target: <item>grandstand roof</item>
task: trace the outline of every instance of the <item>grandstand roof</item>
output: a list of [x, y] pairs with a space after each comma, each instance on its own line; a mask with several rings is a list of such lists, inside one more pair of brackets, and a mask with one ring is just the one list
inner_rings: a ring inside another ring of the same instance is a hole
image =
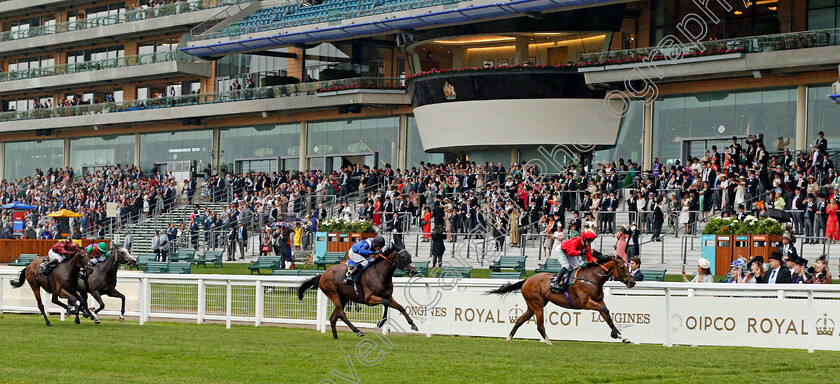
[[393, 18], [357, 24], [353, 24], [246, 39], [242, 40], [192, 46], [181, 48], [183, 52], [200, 57], [214, 57], [233, 53], [275, 48], [288, 45], [312, 43], [390, 33], [401, 30], [433, 27], [515, 15], [531, 12], [554, 10], [564, 8], [587, 6], [616, 2], [616, 0], [517, 0], [501, 3], [489, 4]]

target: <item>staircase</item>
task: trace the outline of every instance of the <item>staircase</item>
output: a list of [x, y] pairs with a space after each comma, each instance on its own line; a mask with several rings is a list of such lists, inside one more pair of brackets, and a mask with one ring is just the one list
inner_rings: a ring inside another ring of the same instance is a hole
[[[133, 236], [132, 253], [152, 253], [151, 244], [151, 240], [154, 235], [156, 230], [165, 230], [168, 224], [179, 224], [179, 220], [183, 220], [188, 226], [190, 217], [194, 210], [193, 205], [180, 205], [173, 208], [168, 212], [164, 213], [140, 223], [135, 224], [129, 228]], [[219, 212], [227, 206], [227, 203], [201, 203], [201, 210], [208, 208], [214, 211]], [[125, 230], [120, 230], [119, 235], [120, 240], [125, 238]], [[203, 232], [200, 236], [201, 243], [203, 241]], [[188, 238], [189, 234], [183, 234]], [[199, 225], [203, 227], [200, 222]]]

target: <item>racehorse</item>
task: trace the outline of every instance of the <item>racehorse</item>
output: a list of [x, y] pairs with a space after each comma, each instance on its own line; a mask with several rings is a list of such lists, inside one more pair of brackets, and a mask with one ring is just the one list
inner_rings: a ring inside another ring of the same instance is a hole
[[344, 310], [345, 305], [350, 301], [371, 306], [382, 304], [384, 308], [383, 318], [377, 323], [377, 328], [381, 328], [387, 320], [389, 307], [398, 310], [406, 319], [412, 330], [417, 331], [418, 329], [403, 307], [392, 298], [393, 289], [392, 278], [396, 268], [403, 270], [410, 276], [415, 276], [417, 272], [411, 260], [411, 255], [403, 248], [393, 245], [383, 250], [380, 255], [363, 271], [358, 283], [359, 289], [358, 296], [353, 286], [343, 283], [348, 266], [344, 264], [333, 265], [323, 273], [307, 280], [298, 288], [298, 298], [303, 301], [305, 291], [317, 286], [334, 304], [335, 308], [330, 318], [330, 322], [334, 338], [338, 338], [336, 327], [338, 317], [360, 337], [365, 335], [349, 321]]
[[[29, 283], [37, 302], [40, 311], [46, 322], [46, 326], [51, 326], [42, 302], [40, 288], [53, 295], [51, 302], [65, 309], [69, 315], [71, 305], [76, 308], [75, 324], [80, 324], [79, 313], [82, 311], [98, 325], [100, 321], [87, 308], [86, 299], [79, 295], [76, 285], [80, 269], [85, 268], [90, 272], [90, 255], [81, 249], [71, 255], [68, 260], [56, 266], [47, 278], [40, 273], [40, 264], [46, 260], [45, 256], [38, 257], [22, 270], [18, 281], [10, 281], [12, 288], [20, 288], [25, 280]], [[68, 305], [64, 305], [58, 298], [68, 298]]]
[[120, 264], [136, 265], [136, 260], [124, 247], [116, 247], [106, 260], [95, 265], [86, 282], [81, 278], [78, 279], [77, 286], [78, 291], [82, 294], [85, 302], [87, 302], [87, 294], [90, 293], [99, 305], [98, 309], [94, 310], [94, 314], [97, 314], [106, 307], [101, 297], [102, 294], [121, 299], [121, 309], [120, 322], [124, 322], [125, 304], [125, 296], [116, 289], [117, 279], [117, 274]]
[[[596, 262], [572, 272], [574, 281], [567, 289], [565, 294], [555, 294], [550, 291], [549, 286], [553, 273], [540, 273], [515, 283], [507, 284], [488, 293], [504, 295], [520, 289], [528, 308], [524, 314], [520, 316], [506, 340], [510, 342], [518, 328], [536, 314], [536, 323], [538, 331], [547, 344], [552, 345], [545, 331], [543, 310], [549, 301], [564, 308], [594, 310], [598, 311], [611, 329], [611, 337], [615, 339], [621, 338], [621, 333], [614, 324], [609, 311], [604, 301], [603, 285], [611, 277], [621, 281], [629, 288], [635, 287], [635, 282], [623, 260], [614, 256], [603, 256]], [[622, 338], [622, 342], [629, 343], [628, 338]]]

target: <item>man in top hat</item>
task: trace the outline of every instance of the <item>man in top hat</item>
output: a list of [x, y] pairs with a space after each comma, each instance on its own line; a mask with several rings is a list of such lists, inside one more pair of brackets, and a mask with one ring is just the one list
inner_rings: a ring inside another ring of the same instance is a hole
[[747, 214], [745, 211], [745, 206], [743, 203], [738, 205], [738, 209], [737, 212], [736, 217], [738, 221], [742, 221], [746, 218]]
[[769, 284], [777, 284], [792, 283], [792, 277], [789, 268], [782, 264], [782, 253], [774, 250], [769, 258], [769, 263], [770, 267], [764, 275], [763, 281]]
[[816, 141], [815, 145], [821, 153], [827, 153], [827, 141], [824, 137], [824, 134], [822, 130], [818, 134], [818, 138]]
[[795, 258], [798, 257], [798, 253], [794, 244], [791, 234], [786, 232], [783, 236], [782, 241], [782, 246], [780, 247], [780, 251], [782, 254], [782, 261], [784, 262], [791, 258]]
[[806, 201], [803, 206], [803, 219], [805, 239], [805, 244], [814, 244], [813, 235], [814, 237], [814, 225], [816, 216], [816, 212], [817, 204], [814, 200], [815, 200], [814, 194], [809, 194]]
[[802, 284], [806, 283], [809, 278], [806, 270], [808, 261], [806, 259], [799, 257], [795, 257], [787, 261], [788, 267], [790, 270], [791, 279], [790, 283], [798, 284]]

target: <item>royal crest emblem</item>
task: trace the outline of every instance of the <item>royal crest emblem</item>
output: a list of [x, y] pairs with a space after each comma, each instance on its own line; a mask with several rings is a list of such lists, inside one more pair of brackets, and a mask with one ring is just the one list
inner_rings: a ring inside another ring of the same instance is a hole
[[454, 86], [447, 82], [444, 83], [443, 89], [444, 95], [447, 100], [455, 100], [457, 96], [456, 93]]
[[832, 319], [828, 318], [827, 314], [824, 314], [823, 318], [818, 319], [816, 323], [816, 331], [817, 335], [832, 336], [834, 332], [835, 324]]

